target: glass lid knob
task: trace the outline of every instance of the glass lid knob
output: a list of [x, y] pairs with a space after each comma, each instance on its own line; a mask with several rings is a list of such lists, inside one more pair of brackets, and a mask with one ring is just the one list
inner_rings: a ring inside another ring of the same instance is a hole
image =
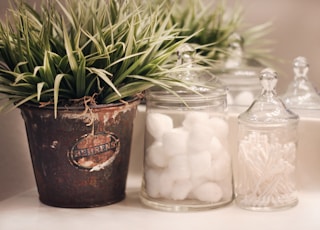
[[240, 35], [236, 33], [233, 33], [228, 39], [229, 44], [228, 49], [229, 56], [228, 57], [225, 63], [225, 67], [230, 69], [239, 67], [242, 63], [243, 53], [242, 43], [242, 39]]
[[275, 94], [275, 88], [278, 80], [278, 76], [277, 72], [270, 68], [265, 68], [267, 69], [262, 70], [260, 74], [260, 80], [262, 87], [263, 93], [270, 93]]
[[309, 70], [309, 65], [306, 58], [301, 56], [295, 58], [293, 62], [293, 70], [296, 78], [299, 77], [307, 78], [307, 74]]
[[184, 43], [178, 48], [177, 53], [177, 59], [178, 57], [177, 63], [179, 65], [186, 64], [187, 62], [189, 68], [190, 66], [191, 68], [193, 61], [193, 56], [194, 56], [196, 51], [195, 50], [192, 46], [186, 43]]

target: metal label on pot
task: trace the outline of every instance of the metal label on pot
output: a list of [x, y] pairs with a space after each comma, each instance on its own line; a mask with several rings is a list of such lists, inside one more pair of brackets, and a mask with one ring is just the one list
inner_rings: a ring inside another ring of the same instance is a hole
[[69, 158], [72, 164], [76, 166], [81, 169], [89, 170], [91, 172], [95, 171], [99, 171], [112, 163], [116, 157], [119, 152], [120, 148], [120, 141], [118, 137], [114, 133], [108, 132], [109, 133], [87, 134], [78, 139], [74, 146], [71, 149], [69, 153]]

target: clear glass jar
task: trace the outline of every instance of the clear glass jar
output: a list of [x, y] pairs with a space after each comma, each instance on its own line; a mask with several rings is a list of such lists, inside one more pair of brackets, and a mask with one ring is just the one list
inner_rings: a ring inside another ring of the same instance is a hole
[[222, 67], [215, 71], [220, 80], [227, 88], [227, 99], [228, 105], [232, 105], [249, 106], [253, 101], [260, 93], [261, 89], [259, 79], [259, 73], [262, 68], [261, 64], [247, 61], [244, 58], [241, 37], [237, 34], [233, 34], [229, 39], [230, 44], [228, 50], [229, 55], [227, 59]]
[[225, 95], [215, 92], [206, 92], [204, 97], [188, 92], [179, 91], [179, 97], [166, 91], [153, 89], [146, 93], [146, 125], [144, 171], [144, 175], [141, 196], [143, 203], [153, 208], [171, 211], [199, 210], [212, 208], [231, 202], [233, 194], [232, 189], [232, 178], [231, 161], [228, 149], [228, 126], [226, 114], [226, 104]]
[[241, 208], [253, 210], [271, 210], [287, 208], [294, 206], [298, 203], [298, 199], [295, 179], [297, 142], [298, 141], [297, 128], [299, 117], [285, 107], [283, 102], [276, 96], [275, 88], [277, 81], [277, 75], [272, 69], [266, 69], [261, 72], [260, 79], [262, 87], [262, 91], [261, 96], [257, 98], [247, 110], [238, 116], [239, 129], [238, 132], [238, 151], [234, 161], [235, 202]]
[[[197, 75], [195, 79], [202, 86], [194, 86], [192, 91], [181, 88], [173, 88], [174, 93], [158, 88], [153, 88], [146, 92], [146, 122], [145, 141], [144, 174], [140, 198], [143, 204], [153, 208], [168, 211], [182, 211], [210, 209], [224, 205], [232, 201], [233, 195], [231, 160], [228, 149], [228, 131], [226, 95], [225, 89], [220, 87], [218, 80], [211, 75]], [[190, 71], [184, 79], [190, 79]]]

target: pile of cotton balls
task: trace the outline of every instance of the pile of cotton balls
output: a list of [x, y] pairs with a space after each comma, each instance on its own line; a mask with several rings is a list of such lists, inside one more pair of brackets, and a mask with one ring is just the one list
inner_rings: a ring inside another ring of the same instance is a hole
[[205, 202], [216, 202], [231, 199], [232, 195], [232, 183], [231, 160], [227, 148], [228, 131], [229, 129], [228, 124], [223, 117], [211, 116], [205, 112], [196, 112], [190, 111], [184, 115], [180, 122], [174, 125], [173, 116], [161, 113], [151, 112], [147, 113], [146, 122], [146, 129], [152, 140], [147, 142], [148, 146], [145, 155], [144, 182], [145, 190], [148, 195], [153, 198], [161, 198], [173, 200], [184, 200], [188, 199], [197, 200]]

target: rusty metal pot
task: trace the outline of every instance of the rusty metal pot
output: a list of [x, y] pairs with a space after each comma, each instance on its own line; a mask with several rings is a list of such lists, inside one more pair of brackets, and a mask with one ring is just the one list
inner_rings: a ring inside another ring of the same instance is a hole
[[41, 108], [28, 104], [20, 106], [22, 116], [25, 122], [29, 145], [40, 201], [50, 206], [76, 208], [103, 206], [118, 202], [124, 199], [129, 160], [134, 119], [139, 99], [135, 99], [124, 103], [94, 106], [87, 110], [81, 107], [58, 108], [58, 117], [54, 118], [53, 108], [47, 107]]

